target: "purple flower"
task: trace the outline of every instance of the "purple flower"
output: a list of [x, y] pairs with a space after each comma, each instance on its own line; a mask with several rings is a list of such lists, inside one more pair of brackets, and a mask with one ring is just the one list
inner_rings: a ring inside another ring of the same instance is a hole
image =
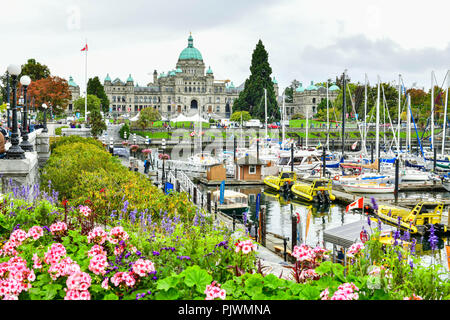
[[431, 225], [430, 230], [429, 240], [430, 246], [433, 252], [434, 251], [437, 249], [438, 238], [435, 234], [434, 231], [435, 233], [434, 225]]
[[371, 226], [371, 220], [369, 214], [367, 217], [367, 221], [370, 228]]
[[376, 201], [374, 197], [371, 197], [372, 206], [375, 211], [379, 210], [378, 209], [378, 206]]
[[154, 256], [159, 256], [160, 254], [160, 252], [156, 251], [154, 251], [152, 252]]

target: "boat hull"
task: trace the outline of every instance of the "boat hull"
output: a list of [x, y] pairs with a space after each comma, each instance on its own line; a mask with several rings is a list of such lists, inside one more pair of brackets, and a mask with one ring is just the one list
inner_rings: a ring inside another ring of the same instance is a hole
[[361, 193], [367, 193], [371, 194], [376, 193], [393, 193], [395, 189], [396, 188], [392, 185], [393, 186], [387, 186], [385, 187], [377, 185], [374, 184], [373, 186], [369, 185], [346, 185], [344, 184], [340, 186], [342, 186], [346, 192]]

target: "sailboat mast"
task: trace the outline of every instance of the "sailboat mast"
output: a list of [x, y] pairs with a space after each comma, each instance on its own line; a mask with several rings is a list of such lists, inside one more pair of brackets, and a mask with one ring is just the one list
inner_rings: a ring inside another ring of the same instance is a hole
[[379, 132], [379, 125], [380, 119], [379, 115], [380, 103], [380, 79], [378, 75], [378, 83], [377, 94], [376, 113], [376, 143], [375, 148], [376, 158], [379, 162]]
[[327, 79], [326, 88], [327, 92], [326, 90], [327, 109], [327, 139], [326, 144], [328, 151], [329, 149], [329, 136], [328, 131], [329, 133], [329, 94], [328, 85], [328, 81]]
[[305, 137], [306, 144], [305, 142], [306, 148], [308, 148], [308, 135], [309, 119], [309, 111], [308, 113], [309, 109], [307, 105], [306, 110], [306, 139]]
[[442, 143], [442, 147], [441, 152], [442, 156], [444, 156], [445, 148], [446, 127], [447, 123], [447, 114], [448, 96], [449, 78], [449, 72], [448, 70], [446, 75], [447, 81], [445, 97], [444, 116], [443, 124]]
[[282, 108], [282, 123], [281, 121], [282, 129], [282, 143], [284, 143], [285, 139], [285, 123], [286, 119], [285, 104], [285, 94], [283, 91], [283, 95], [282, 97], [283, 101]]
[[434, 146], [434, 86], [433, 81], [434, 75], [434, 71], [432, 71], [431, 76], [431, 147], [433, 150]]
[[409, 94], [407, 96], [407, 136], [407, 148], [410, 153], [412, 151], [411, 144], [411, 98]]
[[345, 143], [345, 128], [346, 108], [346, 69], [343, 74], [343, 99], [342, 118], [342, 157], [344, 157]]
[[367, 133], [368, 129], [367, 128], [367, 119], [366, 121], [367, 113], [367, 74], [365, 74], [365, 92], [364, 111], [364, 122], [363, 141], [363, 151], [367, 153], [366, 145]]
[[397, 154], [401, 153], [400, 152], [400, 140], [401, 122], [401, 75], [399, 74], [398, 93], [398, 124], [397, 131], [398, 135], [397, 144]]
[[267, 119], [268, 121], [267, 116], [267, 90], [268, 89], [264, 88], [265, 105], [265, 137], [267, 142], [268, 136], [268, 128], [267, 125], [268, 127]]

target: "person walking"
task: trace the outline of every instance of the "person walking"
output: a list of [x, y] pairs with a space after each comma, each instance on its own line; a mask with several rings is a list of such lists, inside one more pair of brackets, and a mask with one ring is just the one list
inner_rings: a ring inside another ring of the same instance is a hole
[[148, 174], [150, 163], [150, 162], [147, 158], [144, 163], [144, 173], [147, 174]]

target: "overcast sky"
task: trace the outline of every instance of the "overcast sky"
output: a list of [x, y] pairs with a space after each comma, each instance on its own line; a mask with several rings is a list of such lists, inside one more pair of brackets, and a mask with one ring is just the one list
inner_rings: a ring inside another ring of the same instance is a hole
[[340, 75], [346, 68], [351, 80], [364, 82], [364, 74], [368, 75], [371, 85], [375, 84], [379, 75], [383, 82], [396, 81], [400, 73], [407, 88], [414, 83], [427, 89], [431, 84], [431, 71], [435, 72], [438, 85], [442, 85], [447, 71], [450, 67], [450, 2], [443, 0], [415, 1], [355, 0], [335, 1], [275, 0], [168, 0], [164, 1], [140, 0], [125, 1], [107, 0], [32, 0], [10, 1], [1, 0], [0, 21], [2, 48], [0, 52], [0, 68], [5, 69], [9, 63], [23, 64], [29, 57], [49, 66], [52, 74], [67, 78], [71, 75], [84, 91], [85, 74], [84, 70], [85, 56], [80, 50], [88, 41], [88, 77], [99, 76], [102, 82], [108, 72], [113, 80], [117, 77], [124, 81], [130, 74], [140, 86], [152, 81], [152, 71], [165, 72], [174, 69], [180, 53], [187, 45], [187, 39], [191, 31], [194, 39], [194, 45], [202, 54], [206, 67], [211, 66], [216, 79], [230, 79], [236, 87], [248, 78], [252, 52], [260, 38], [268, 52], [273, 75], [278, 81], [281, 91], [295, 79], [307, 85], [312, 81], [319, 82]]

